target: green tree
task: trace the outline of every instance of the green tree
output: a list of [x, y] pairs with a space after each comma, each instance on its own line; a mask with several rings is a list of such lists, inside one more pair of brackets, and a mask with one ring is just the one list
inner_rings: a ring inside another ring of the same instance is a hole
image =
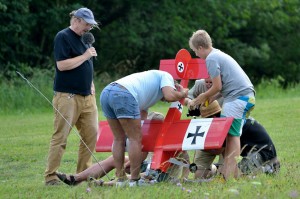
[[300, 65], [298, 60], [300, 35], [300, 0], [271, 0], [265, 1], [255, 0], [251, 1], [229, 0], [160, 0], [156, 1], [106, 0], [99, 2], [95, 0], [77, 1], [64, 0], [50, 1], [26, 0], [21, 1], [13, 0], [2, 0], [0, 4], [0, 39], [1, 43], [0, 54], [1, 75], [10, 80], [14, 70], [21, 68], [32, 73], [33, 69], [45, 69], [54, 70], [53, 49], [53, 40], [56, 33], [69, 25], [69, 13], [73, 10], [83, 6], [91, 8], [94, 12], [95, 18], [101, 22], [101, 31], [92, 30], [96, 41], [94, 45], [98, 52], [99, 57], [94, 63], [97, 76], [102, 73], [109, 74], [112, 79], [129, 74], [134, 72], [158, 68], [160, 59], [173, 59], [177, 51], [183, 47], [189, 50], [188, 41], [193, 32], [200, 28], [207, 30], [212, 37], [214, 47], [218, 48], [229, 54], [236, 59], [256, 84], [263, 78], [276, 78], [280, 76], [285, 86], [290, 82], [300, 82]]

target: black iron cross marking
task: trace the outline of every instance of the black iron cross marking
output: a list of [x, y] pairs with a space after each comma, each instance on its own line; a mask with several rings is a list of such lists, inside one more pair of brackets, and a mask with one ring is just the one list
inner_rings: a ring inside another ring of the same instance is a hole
[[182, 104], [180, 102], [178, 105], [178, 110], [181, 110], [182, 108]]
[[178, 66], [179, 73], [180, 72], [182, 72], [183, 68], [183, 63], [179, 63]]
[[198, 133], [201, 127], [202, 126], [196, 126], [196, 132], [194, 133], [188, 133], [187, 138], [193, 137], [192, 144], [191, 142], [192, 146], [194, 144], [196, 144], [196, 137], [199, 136], [203, 137], [205, 132]]

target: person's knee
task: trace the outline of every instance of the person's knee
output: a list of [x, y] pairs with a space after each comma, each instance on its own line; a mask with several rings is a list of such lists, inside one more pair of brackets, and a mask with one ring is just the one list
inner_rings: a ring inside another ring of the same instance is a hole
[[135, 135], [134, 135], [130, 137], [128, 137], [129, 142], [132, 143], [138, 142], [139, 144], [142, 140], [142, 135], [141, 134], [137, 134]]
[[114, 142], [121, 142], [125, 143], [126, 137], [126, 136], [121, 134], [119, 135], [114, 135]]

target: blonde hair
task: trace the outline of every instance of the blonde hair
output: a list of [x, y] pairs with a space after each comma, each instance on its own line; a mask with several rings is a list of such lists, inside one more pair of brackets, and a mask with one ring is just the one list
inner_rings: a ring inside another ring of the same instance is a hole
[[195, 50], [199, 48], [200, 46], [206, 49], [211, 48], [212, 46], [212, 42], [211, 38], [208, 33], [204, 30], [197, 30], [197, 31], [193, 33], [189, 40], [189, 45], [192, 50]]

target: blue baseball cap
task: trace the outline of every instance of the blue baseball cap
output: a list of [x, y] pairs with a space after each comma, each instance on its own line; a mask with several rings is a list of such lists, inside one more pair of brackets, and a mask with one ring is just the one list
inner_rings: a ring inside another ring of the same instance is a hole
[[84, 19], [84, 21], [88, 23], [89, 24], [95, 25], [99, 24], [95, 21], [93, 13], [90, 9], [86, 8], [81, 8], [77, 10], [74, 14], [75, 17], [76, 15], [76, 17]]

